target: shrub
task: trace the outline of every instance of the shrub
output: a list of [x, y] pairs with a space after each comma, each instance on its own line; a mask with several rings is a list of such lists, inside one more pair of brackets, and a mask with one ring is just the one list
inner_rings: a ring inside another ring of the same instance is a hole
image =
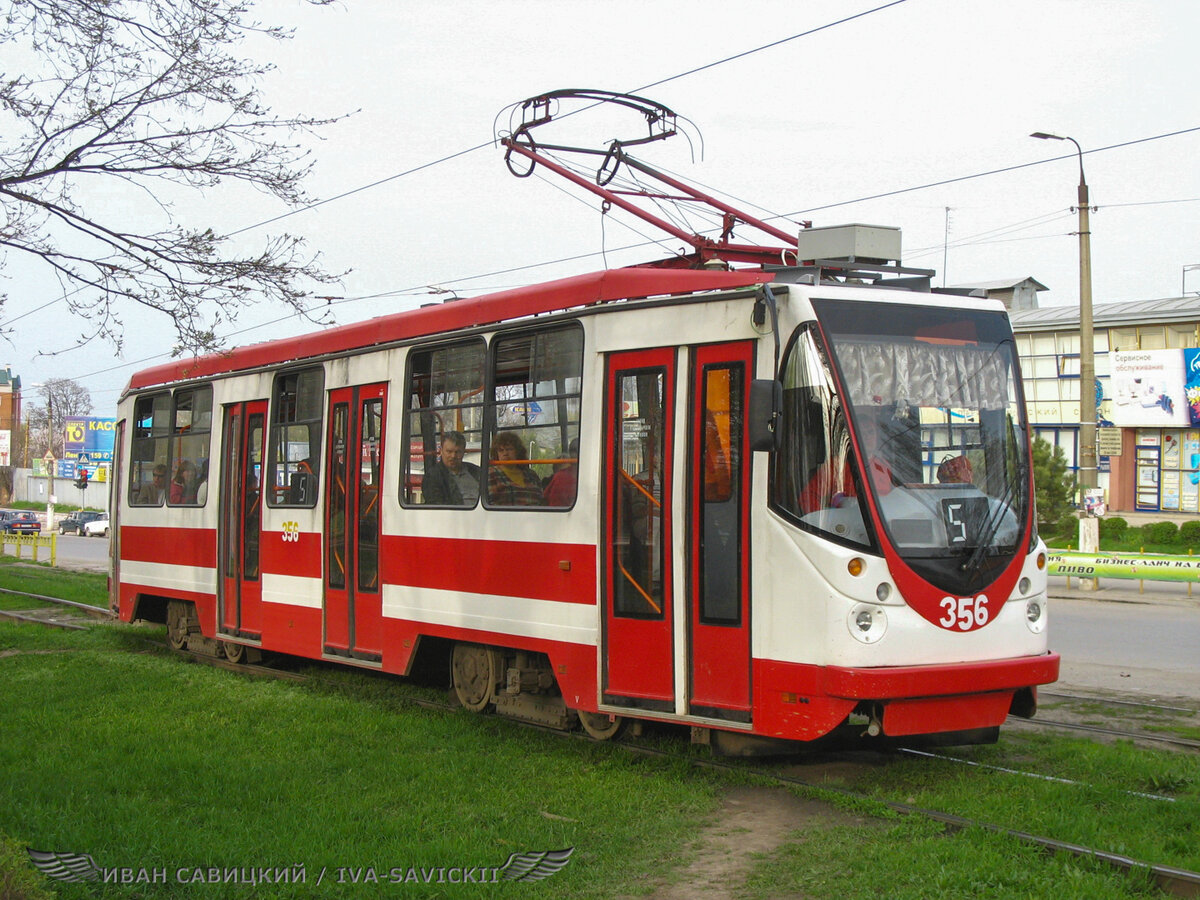
[[[1123, 539], [1129, 526], [1127, 520], [1120, 517], [1101, 518], [1099, 525], [1100, 536], [1118, 541]], [[1198, 521], [1197, 525], [1200, 526]]]
[[1077, 520], [1073, 517], [1074, 507], [1073, 499], [1076, 487], [1076, 478], [1068, 474], [1068, 466], [1061, 448], [1050, 444], [1039, 436], [1034, 439], [1032, 447], [1035, 499], [1039, 530], [1048, 533], [1057, 533], [1057, 526], [1064, 518], [1077, 530]]
[[1077, 540], [1079, 532], [1079, 519], [1073, 515], [1067, 515], [1059, 520], [1054, 526], [1052, 532], [1055, 536], [1064, 539], [1068, 539]]
[[1180, 543], [1189, 546], [1195, 546], [1200, 545], [1200, 521], [1186, 521], [1179, 528], [1179, 537]]
[[1174, 522], [1168, 521], [1150, 523], [1142, 528], [1147, 543], [1158, 544], [1175, 544], [1179, 542], [1179, 528]]

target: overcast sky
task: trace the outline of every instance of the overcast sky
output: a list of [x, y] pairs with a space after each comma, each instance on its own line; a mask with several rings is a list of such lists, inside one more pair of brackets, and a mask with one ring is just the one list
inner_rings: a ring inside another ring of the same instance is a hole
[[[341, 324], [437, 300], [433, 287], [465, 296], [604, 268], [629, 263], [664, 255], [664, 248], [619, 249], [645, 240], [610, 216], [604, 224], [591, 199], [549, 180], [513, 178], [492, 146], [428, 165], [491, 140], [497, 116], [510, 104], [553, 89], [572, 87], [641, 92], [692, 121], [703, 138], [703, 157], [680, 138], [643, 148], [637, 156], [775, 214], [824, 226], [857, 222], [901, 227], [905, 264], [938, 269], [937, 283], [957, 284], [1032, 276], [1048, 286], [1041, 305], [1078, 303], [1077, 161], [1070, 143], [1033, 140], [1033, 130], [1069, 135], [1081, 143], [1091, 196], [1095, 303], [1179, 296], [1183, 266], [1200, 263], [1200, 129], [1200, 64], [1200, 3], [1183, 0], [912, 0], [688, 75], [678, 75], [880, 6], [884, 0], [606, 1], [602, 3], [347, 0], [339, 7], [314, 9], [295, 0], [264, 0], [255, 8], [261, 18], [296, 27], [295, 39], [283, 45], [251, 43], [245, 50], [278, 66], [262, 89], [277, 113], [325, 116], [357, 111], [312, 142], [316, 168], [308, 187], [317, 199], [374, 186], [263, 226], [288, 210], [258, 193], [181, 196], [174, 211], [179, 221], [242, 234], [249, 247], [280, 231], [304, 235], [332, 271], [350, 270], [330, 307]], [[164, 361], [173, 341], [170, 326], [129, 310], [123, 359], [105, 344], [67, 351], [84, 328], [64, 318], [64, 303], [24, 316], [55, 298], [57, 283], [9, 255], [2, 288], [10, 297], [0, 317], [16, 331], [2, 358], [27, 385], [55, 377], [75, 378], [92, 392], [97, 415], [110, 415], [133, 370]], [[236, 346], [313, 329], [265, 306], [243, 315], [226, 340]], [[105, 201], [139, 215], [143, 198], [111, 193]], [[609, 119], [596, 119], [595, 145], [615, 136]], [[1188, 274], [1187, 294], [1200, 294], [1199, 270]]]

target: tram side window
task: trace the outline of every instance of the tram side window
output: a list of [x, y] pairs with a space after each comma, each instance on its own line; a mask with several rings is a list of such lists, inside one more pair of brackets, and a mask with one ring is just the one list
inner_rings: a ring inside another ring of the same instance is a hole
[[168, 392], [139, 397], [135, 402], [131, 446], [129, 489], [129, 503], [133, 506], [160, 506], [167, 496], [170, 432], [171, 397]]
[[481, 339], [467, 342], [413, 351], [409, 357], [407, 428], [404, 473], [400, 489], [401, 504], [470, 508], [477, 506], [481, 488], [481, 459], [483, 428], [485, 345]]
[[491, 406], [489, 420], [495, 429], [489, 442], [489, 460], [487, 480], [487, 505], [494, 508], [515, 506], [569, 509], [575, 501], [582, 374], [583, 334], [578, 325], [553, 329], [504, 334], [493, 341]]
[[269, 465], [266, 477], [268, 483], [266, 493], [268, 505], [275, 507], [314, 507], [316, 503], [321, 441], [324, 387], [324, 370], [318, 367], [280, 373], [276, 376], [272, 394]]
[[861, 494], [854, 471], [853, 454], [843, 406], [834, 386], [827, 359], [812, 329], [800, 329], [788, 350], [782, 367], [784, 388], [781, 443], [773, 458], [770, 489], [772, 506], [808, 530], [824, 533], [838, 541], [868, 547], [870, 542], [859, 498]]
[[170, 505], [201, 506], [206, 502], [208, 487], [210, 442], [212, 427], [212, 386], [207, 386], [175, 391], [173, 399], [170, 448], [171, 461], [168, 469], [172, 473], [167, 489], [167, 500]]

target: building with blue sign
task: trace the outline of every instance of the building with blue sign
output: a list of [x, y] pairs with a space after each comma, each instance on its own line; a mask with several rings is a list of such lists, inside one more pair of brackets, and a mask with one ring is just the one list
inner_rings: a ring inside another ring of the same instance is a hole
[[[1096, 304], [1093, 309], [1097, 418], [1100, 447], [1099, 482], [1110, 511], [1159, 510], [1200, 514], [1200, 297], [1193, 295], [1163, 299]], [[1034, 432], [1062, 449], [1072, 469], [1077, 466], [1080, 401], [1079, 390], [1079, 308], [1071, 306], [1009, 310], [1022, 363], [1026, 404]]]

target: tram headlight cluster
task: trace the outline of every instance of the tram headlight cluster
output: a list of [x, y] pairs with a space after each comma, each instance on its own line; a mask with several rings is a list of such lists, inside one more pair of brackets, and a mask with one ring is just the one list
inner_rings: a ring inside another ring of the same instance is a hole
[[863, 643], [870, 644], [878, 642], [883, 636], [887, 628], [887, 615], [885, 610], [879, 607], [863, 603], [858, 603], [850, 610], [847, 619], [847, 625], [850, 632], [853, 637]]
[[1040, 634], [1044, 630], [1046, 623], [1045, 600], [1041, 596], [1027, 599], [1025, 611], [1026, 623], [1030, 630], [1035, 634]]

